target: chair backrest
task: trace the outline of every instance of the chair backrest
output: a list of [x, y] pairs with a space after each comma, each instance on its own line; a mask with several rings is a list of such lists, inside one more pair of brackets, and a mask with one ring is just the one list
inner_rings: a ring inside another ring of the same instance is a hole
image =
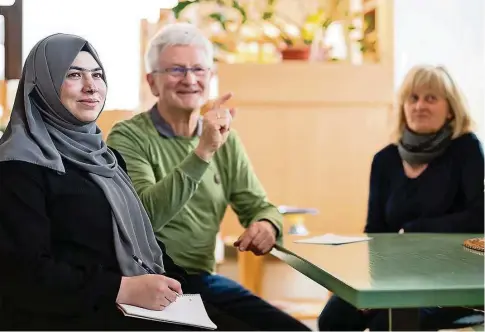
[[139, 112], [132, 110], [106, 110], [102, 112], [97, 121], [97, 126], [101, 129], [104, 139], [106, 139], [113, 126], [118, 122], [129, 119]]

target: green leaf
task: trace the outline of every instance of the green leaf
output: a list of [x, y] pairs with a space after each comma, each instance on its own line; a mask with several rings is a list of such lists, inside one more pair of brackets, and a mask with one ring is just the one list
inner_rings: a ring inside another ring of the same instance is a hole
[[242, 18], [242, 23], [244, 24], [247, 20], [247, 14], [245, 10], [239, 3], [237, 0], [233, 0], [232, 7], [236, 9], [241, 14]]
[[323, 29], [327, 29], [330, 25], [332, 22], [333, 21], [329, 18], [327, 18], [322, 22], [321, 26]]
[[229, 51], [229, 48], [224, 43], [218, 42], [214, 42], [214, 45], [222, 50], [227, 51]]
[[267, 11], [263, 13], [262, 18], [264, 20], [268, 20], [272, 18], [274, 14], [275, 13]]
[[293, 46], [293, 43], [291, 39], [284, 37], [282, 37], [282, 38], [286, 45], [287, 44], [289, 46]]
[[213, 13], [209, 15], [209, 17], [218, 22], [219, 22], [224, 30], [225, 31], [227, 31], [227, 25], [226, 27], [227, 20], [225, 16], [221, 13]]
[[174, 7], [172, 8], [172, 12], [173, 12], [176, 19], [178, 19], [179, 18], [182, 11], [191, 4], [197, 3], [201, 0], [193, 0], [195, 1], [190, 1], [178, 2], [178, 4]]

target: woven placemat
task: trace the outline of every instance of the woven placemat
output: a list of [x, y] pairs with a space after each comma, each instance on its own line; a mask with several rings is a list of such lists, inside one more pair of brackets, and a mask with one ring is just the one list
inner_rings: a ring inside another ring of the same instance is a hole
[[484, 252], [484, 238], [472, 238], [464, 241], [463, 246], [466, 248], [478, 251]]

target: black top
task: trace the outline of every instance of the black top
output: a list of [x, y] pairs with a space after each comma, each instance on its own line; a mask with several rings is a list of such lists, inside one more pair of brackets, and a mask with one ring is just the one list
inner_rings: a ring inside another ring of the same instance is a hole
[[443, 155], [433, 160], [423, 172], [416, 178], [412, 179], [407, 177], [396, 145], [389, 145], [377, 153], [374, 157], [371, 170], [367, 223], [364, 231], [368, 233], [391, 232], [397, 232], [402, 228], [407, 232], [484, 233], [484, 159], [482, 147], [477, 137], [470, 133], [454, 139]]
[[[1, 300], [0, 325], [8, 329], [125, 329], [129, 328], [142, 329], [153, 323], [145, 320], [124, 318], [115, 303], [121, 280], [121, 275], [114, 248], [112, 216], [110, 205], [103, 192], [91, 179], [89, 174], [65, 161], [66, 173], [62, 175], [50, 169], [21, 161], [0, 162], [0, 296]], [[165, 254], [164, 261], [170, 268], [171, 260]], [[119, 154], [115, 152], [122, 167], [124, 162]], [[162, 324], [158, 323], [158, 328], [163, 329]]]

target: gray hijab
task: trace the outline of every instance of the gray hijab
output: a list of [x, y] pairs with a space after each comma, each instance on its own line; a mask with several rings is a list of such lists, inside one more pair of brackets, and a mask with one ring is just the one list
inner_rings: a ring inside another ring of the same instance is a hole
[[115, 249], [121, 272], [126, 276], [142, 275], [147, 273], [133, 260], [132, 255], [136, 255], [157, 273], [163, 273], [162, 252], [156, 241], [149, 218], [133, 187], [127, 174], [119, 167], [115, 156], [103, 140], [100, 130], [94, 122], [88, 123], [82, 122], [76, 118], [64, 107], [59, 98], [61, 85], [70, 66], [80, 51], [87, 51], [92, 55], [102, 69], [103, 68], [95, 50], [86, 40], [74, 35], [56, 34], [43, 39], [35, 45], [28, 56], [24, 66], [13, 108], [10, 121], [0, 141], [0, 162], [11, 160], [23, 161], [46, 167], [61, 174], [65, 173], [64, 163], [66, 160], [88, 173], [96, 184], [102, 189], [112, 208], [114, 241]]

